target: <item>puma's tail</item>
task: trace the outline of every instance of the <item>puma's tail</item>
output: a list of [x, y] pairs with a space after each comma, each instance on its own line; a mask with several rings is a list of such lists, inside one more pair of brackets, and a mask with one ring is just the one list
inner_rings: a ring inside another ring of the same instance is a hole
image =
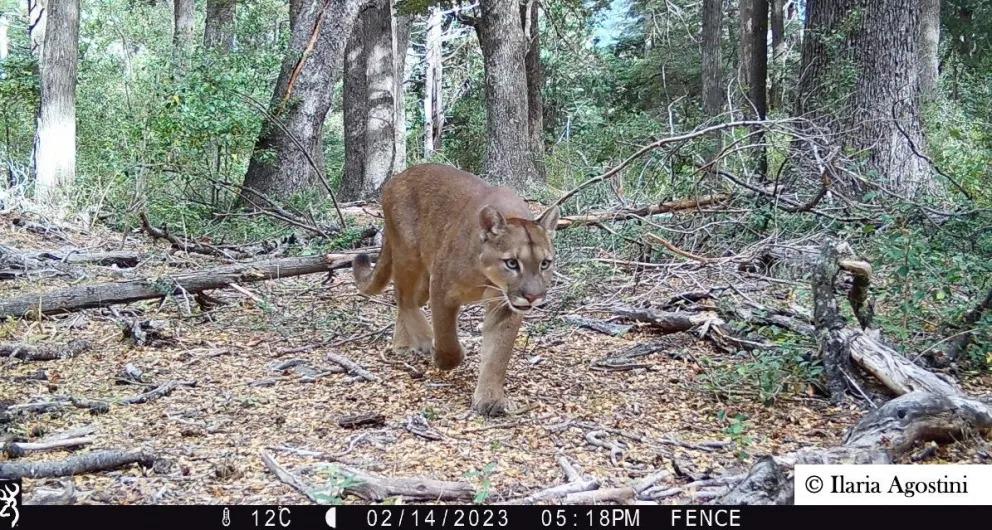
[[392, 277], [392, 262], [389, 242], [384, 240], [378, 260], [373, 269], [369, 255], [361, 254], [355, 256], [352, 266], [357, 288], [363, 295], [373, 295], [382, 292]]

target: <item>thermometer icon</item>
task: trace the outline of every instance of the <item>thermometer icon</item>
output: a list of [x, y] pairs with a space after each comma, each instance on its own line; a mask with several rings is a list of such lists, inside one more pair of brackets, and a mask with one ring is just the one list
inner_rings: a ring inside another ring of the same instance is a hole
[[225, 528], [226, 527], [230, 526], [231, 521], [230, 519], [230, 515], [229, 508], [225, 507], [223, 510], [222, 515], [222, 524]]

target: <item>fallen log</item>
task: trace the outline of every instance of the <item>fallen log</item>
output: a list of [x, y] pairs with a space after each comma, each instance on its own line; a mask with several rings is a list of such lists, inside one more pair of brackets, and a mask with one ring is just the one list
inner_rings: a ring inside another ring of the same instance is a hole
[[[227, 287], [232, 284], [282, 278], [330, 271], [350, 267], [354, 253], [342, 253], [323, 256], [291, 257], [228, 265], [200, 272], [155, 278], [77, 286], [41, 293], [13, 297], [0, 300], [0, 318], [59, 314], [90, 308], [186, 294], [193, 294], [207, 290]], [[365, 249], [365, 253], [377, 249]]]
[[32, 453], [42, 452], [74, 448], [90, 444], [95, 440], [90, 436], [84, 436], [85, 437], [68, 438], [56, 440], [33, 442], [8, 442], [2, 451], [11, 457], [18, 457]]
[[[966, 432], [992, 429], [992, 403], [969, 396], [956, 384], [912, 363], [898, 352], [881, 343], [877, 331], [848, 328], [838, 309], [833, 286], [836, 275], [842, 269], [864, 277], [871, 268], [862, 262], [852, 271], [850, 266], [851, 248], [843, 243], [828, 242], [824, 245], [821, 260], [813, 274], [814, 318], [828, 382], [835, 400], [844, 395], [846, 384], [843, 379], [832, 380], [830, 370], [847, 373], [844, 368], [853, 362], [884, 385], [896, 397], [865, 416], [847, 433], [842, 446], [824, 449], [811, 449], [781, 457], [768, 457], [755, 464], [744, 479], [726, 494], [716, 500], [720, 504], [791, 504], [794, 500], [792, 473], [794, 464], [839, 463], [889, 463], [913, 448], [918, 442], [952, 440]], [[866, 312], [867, 284], [861, 292], [848, 296], [855, 312], [860, 324], [870, 323], [870, 313]]]
[[26, 361], [36, 361], [65, 359], [73, 357], [89, 349], [90, 345], [88, 341], [82, 339], [70, 341], [69, 343], [61, 345], [35, 345], [20, 343], [4, 342], [0, 344], [0, 357], [7, 357], [20, 359]]
[[353, 494], [368, 502], [380, 502], [391, 497], [401, 497], [406, 500], [438, 502], [443, 501], [468, 501], [475, 497], [475, 488], [467, 482], [401, 477], [386, 477], [375, 475], [347, 465], [335, 463], [337, 470], [346, 480], [343, 490], [347, 494]]
[[156, 457], [148, 453], [140, 451], [97, 451], [60, 460], [39, 462], [0, 462], [0, 479], [38, 478], [61, 477], [114, 469], [136, 463], [147, 468], [154, 464]]

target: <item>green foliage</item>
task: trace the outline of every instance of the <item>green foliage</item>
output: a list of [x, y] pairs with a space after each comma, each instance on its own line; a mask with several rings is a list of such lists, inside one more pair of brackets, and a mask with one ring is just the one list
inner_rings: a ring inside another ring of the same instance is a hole
[[474, 504], [484, 504], [491, 494], [491, 477], [498, 463], [494, 462], [490, 462], [481, 469], [468, 472], [464, 475], [466, 479], [477, 479], [480, 484], [473, 499]]
[[749, 430], [748, 419], [746, 415], [739, 413], [732, 417], [728, 417], [726, 410], [722, 410], [717, 413], [718, 420], [727, 423], [723, 431], [735, 445], [735, 456], [740, 460], [746, 460], [749, 456], [747, 450], [752, 444], [754, 440], [746, 433]]
[[336, 465], [325, 465], [320, 466], [318, 474], [326, 478], [326, 482], [323, 488], [313, 492], [313, 495], [318, 503], [330, 505], [338, 505], [342, 503], [342, 498], [347, 488], [361, 484], [361, 482], [353, 477], [345, 474]]

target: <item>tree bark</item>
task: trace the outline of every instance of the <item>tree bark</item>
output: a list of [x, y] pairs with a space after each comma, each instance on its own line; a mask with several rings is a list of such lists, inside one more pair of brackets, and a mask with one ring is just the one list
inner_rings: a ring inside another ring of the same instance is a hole
[[436, 6], [431, 8], [428, 16], [425, 43], [425, 81], [423, 107], [424, 119], [423, 159], [430, 159], [441, 147], [441, 141], [444, 119], [444, 113], [442, 96], [443, 74], [443, 27], [442, 9]]
[[205, 47], [227, 53], [232, 50], [234, 43], [236, 0], [207, 0], [204, 36], [204, 43]]
[[783, 102], [785, 59], [786, 48], [785, 43], [785, 18], [786, 0], [770, 0], [770, 23], [772, 54], [770, 63], [774, 65], [770, 76], [769, 99], [769, 108], [777, 110], [781, 110]]
[[530, 134], [528, 130], [528, 113], [527, 80], [525, 62], [526, 44], [516, 0], [480, 0], [482, 14], [475, 26], [484, 60], [487, 118], [487, 140], [484, 175], [492, 183], [522, 189], [541, 181], [530, 151]]
[[393, 173], [392, 165], [395, 153], [395, 131], [394, 127], [395, 97], [395, 59], [393, 55], [393, 32], [390, 0], [379, 0], [378, 5], [365, 11], [368, 17], [363, 24], [363, 31], [365, 35], [367, 57], [366, 68], [367, 90], [367, 105], [364, 171], [361, 198], [374, 196], [379, 188]]
[[543, 117], [543, 99], [542, 90], [544, 81], [543, 70], [540, 60], [539, 4], [537, 0], [528, 0], [521, 4], [521, 17], [527, 46], [525, 60], [527, 87], [528, 115], [528, 130], [530, 137], [530, 148], [536, 170], [542, 180], [546, 178], [546, 170], [544, 160]]
[[75, 179], [76, 149], [76, 112], [75, 107], [79, 37], [79, 0], [49, 0], [46, 12], [46, 30], [39, 63], [41, 91], [34, 150], [35, 198], [41, 201], [50, 200], [56, 191], [71, 185]]
[[940, 9], [941, 0], [920, 0], [921, 7], [920, 16], [919, 49], [919, 72], [920, 94], [924, 101], [931, 98], [936, 87], [939, 73]]
[[345, 146], [345, 171], [342, 183], [342, 197], [347, 200], [358, 200], [373, 197], [385, 181], [395, 173], [397, 135], [396, 124], [398, 110], [396, 89], [403, 87], [397, 80], [397, 65], [394, 21], [391, 3], [387, 0], [379, 0], [376, 5], [362, 11], [352, 30], [346, 50], [346, 66], [344, 108], [346, 129]]
[[[284, 59], [265, 122], [257, 140], [245, 178], [244, 185], [273, 198], [285, 198], [298, 192], [313, 188], [324, 169], [322, 142], [323, 123], [332, 101], [332, 87], [341, 76], [345, 44], [359, 9], [368, 0], [290, 0], [291, 41]], [[306, 155], [317, 165], [315, 171]]]
[[[739, 80], [742, 84], [746, 96], [742, 108], [744, 119], [765, 119], [767, 115], [767, 66], [768, 0], [741, 0], [741, 48]], [[767, 161], [764, 147], [757, 147], [756, 172], [762, 176], [767, 173]], [[764, 134], [756, 134], [750, 142], [757, 144], [763, 142]]]
[[342, 200], [357, 200], [362, 198], [365, 164], [366, 134], [368, 107], [367, 57], [368, 58], [366, 34], [364, 27], [368, 17], [362, 12], [354, 21], [345, 49], [343, 91], [342, 97], [345, 158], [340, 193]]
[[703, 4], [701, 38], [701, 60], [703, 101], [704, 113], [708, 118], [720, 115], [723, 104], [723, 92], [721, 46], [721, 30], [723, 14], [722, 0], [704, 0]]
[[394, 91], [394, 157], [392, 167], [394, 174], [401, 172], [407, 168], [407, 131], [405, 89], [406, 77], [406, 58], [409, 46], [411, 26], [411, 16], [399, 14], [395, 2], [391, 6], [393, 17], [393, 29]]
[[174, 22], [173, 31], [173, 43], [177, 53], [182, 54], [188, 53], [192, 46], [194, 35], [195, 7], [195, 0], [173, 0], [173, 7]]
[[[808, 0], [807, 5], [806, 35], [803, 42], [802, 63], [797, 106], [800, 113], [815, 121], [851, 152], [865, 152], [865, 171], [875, 173], [879, 184], [911, 197], [943, 193], [943, 185], [935, 181], [926, 162], [913, 152], [914, 148], [922, 154], [926, 151], [919, 110], [920, 79], [919, 58], [920, 0]], [[862, 188], [856, 181], [838, 183], [856, 192]], [[825, 109], [840, 109], [834, 112]]]

